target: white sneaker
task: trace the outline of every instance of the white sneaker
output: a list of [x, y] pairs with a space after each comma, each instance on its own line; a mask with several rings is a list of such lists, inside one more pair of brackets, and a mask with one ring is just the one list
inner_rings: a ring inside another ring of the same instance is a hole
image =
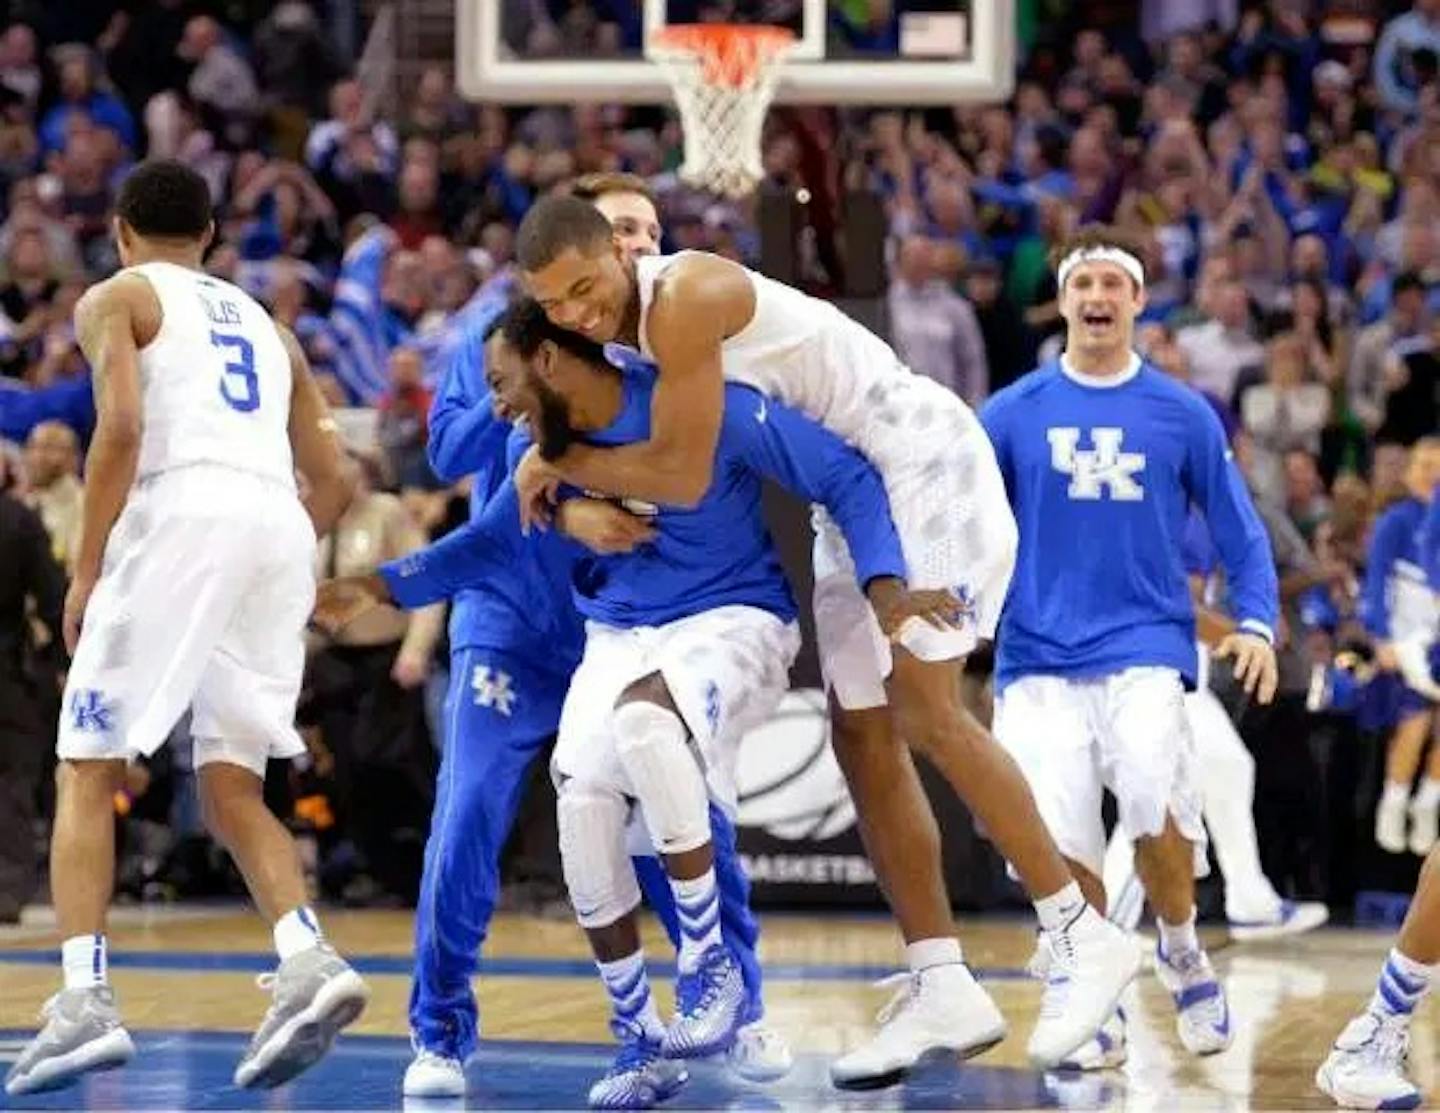
[[1409, 810], [1410, 828], [1408, 843], [1409, 850], [1412, 854], [1422, 857], [1427, 855], [1440, 836], [1440, 804], [1429, 806], [1421, 804], [1418, 796], [1412, 800]]
[[1282, 900], [1276, 913], [1272, 916], [1254, 919], [1240, 918], [1229, 918], [1229, 934], [1237, 941], [1256, 941], [1303, 933], [1324, 925], [1328, 920], [1328, 906], [1318, 901], [1297, 902]]
[[1117, 1007], [1122, 992], [1135, 977], [1144, 959], [1140, 942], [1087, 907], [1065, 930], [1045, 933], [1049, 959], [1038, 1020], [1028, 1046], [1029, 1059], [1039, 1067], [1054, 1068], [1100, 1031]]
[[1376, 814], [1375, 825], [1375, 841], [1386, 852], [1394, 854], [1404, 853], [1407, 847], [1406, 829], [1408, 814], [1408, 801], [1396, 799], [1392, 800], [1382, 795]]
[[406, 1069], [401, 1090], [405, 1097], [436, 1098], [465, 1097], [467, 1087], [463, 1063], [457, 1058], [449, 1057], [424, 1048], [416, 1048], [415, 1057]]
[[1383, 1019], [1367, 1011], [1351, 1021], [1342, 1032], [1315, 1077], [1316, 1086], [1343, 1108], [1360, 1109], [1413, 1109], [1421, 1104], [1421, 1091], [1405, 1076], [1404, 1069], [1409, 1040], [1408, 1025], [1393, 1017]]
[[1204, 951], [1200, 949], [1168, 956], [1161, 946], [1156, 953], [1156, 972], [1162, 984], [1173, 995], [1177, 1008], [1177, 1029], [1181, 1043], [1190, 1053], [1203, 1056], [1222, 1052], [1230, 1046], [1233, 1036], [1226, 995]]
[[926, 1052], [938, 1049], [948, 1050], [965, 1059], [979, 1054], [1003, 1040], [1008, 1026], [996, 1005], [962, 962], [892, 976], [879, 984], [905, 983], [877, 1016], [881, 1027], [872, 1040], [831, 1063], [831, 1083], [840, 1088], [868, 1089], [891, 1085], [900, 1080]]
[[1124, 1065], [1128, 1058], [1125, 1015], [1122, 1008], [1118, 1008], [1097, 1033], [1068, 1056], [1058, 1065], [1057, 1069], [1084, 1072], [1118, 1069]]
[[788, 1044], [780, 1034], [759, 1020], [743, 1026], [737, 1031], [735, 1041], [726, 1054], [728, 1064], [737, 1075], [746, 1081], [762, 1083], [775, 1081], [785, 1076], [793, 1066], [793, 1054]]

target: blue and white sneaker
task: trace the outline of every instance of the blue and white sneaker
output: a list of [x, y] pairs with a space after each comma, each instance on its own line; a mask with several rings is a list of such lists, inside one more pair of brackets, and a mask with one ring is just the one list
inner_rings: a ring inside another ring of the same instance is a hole
[[704, 951], [695, 969], [678, 977], [676, 987], [676, 1014], [663, 1039], [663, 1052], [666, 1057], [678, 1059], [701, 1058], [727, 1051], [734, 1041], [747, 1003], [747, 993], [738, 963], [724, 944], [716, 944]]
[[1322, 902], [1315, 901], [1297, 902], [1282, 899], [1275, 915], [1264, 919], [1248, 920], [1230, 919], [1229, 932], [1236, 941], [1257, 941], [1304, 933], [1324, 925], [1328, 920], [1328, 907]]
[[688, 1071], [683, 1064], [664, 1058], [661, 1049], [661, 1041], [648, 1036], [640, 1026], [631, 1022], [612, 1018], [611, 1029], [621, 1045], [611, 1068], [588, 1091], [588, 1105], [594, 1109], [648, 1109], [674, 1095], [688, 1080]]
[[1317, 1087], [1328, 1095], [1342, 1108], [1378, 1110], [1413, 1109], [1421, 1104], [1422, 1093], [1404, 1074], [1409, 1039], [1408, 1026], [1400, 1017], [1382, 1018], [1368, 1011], [1350, 1022], [1338, 1037], [1330, 1054], [1318, 1070], [1315, 1079]]
[[1074, 1051], [1057, 1065], [1057, 1070], [1087, 1072], [1117, 1069], [1123, 1066], [1128, 1058], [1126, 1031], [1126, 1019], [1123, 1008], [1118, 1008], [1093, 1037]]
[[1156, 972], [1162, 984], [1173, 995], [1177, 1008], [1177, 1030], [1182, 1045], [1194, 1055], [1212, 1055], [1226, 1050], [1232, 1042], [1233, 1032], [1225, 993], [1204, 951], [1199, 949], [1175, 955], [1166, 955], [1162, 944], [1156, 948]]

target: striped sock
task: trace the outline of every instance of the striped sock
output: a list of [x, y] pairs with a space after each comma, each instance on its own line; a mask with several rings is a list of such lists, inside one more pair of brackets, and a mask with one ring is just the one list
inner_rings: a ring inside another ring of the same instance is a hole
[[658, 1040], [663, 1037], [664, 1030], [649, 987], [643, 952], [638, 950], [632, 954], [611, 962], [597, 961], [597, 967], [611, 1001], [614, 1017], [627, 1025], [637, 1025], [652, 1038]]
[[715, 874], [712, 867], [699, 877], [692, 879], [671, 879], [672, 889], [675, 895], [681, 942], [678, 964], [682, 973], [692, 972], [699, 964], [700, 958], [709, 947], [722, 944], [719, 901]]
[[67, 990], [108, 985], [108, 956], [107, 937], [103, 934], [87, 934], [69, 938], [63, 941], [61, 950], [64, 985]]
[[1409, 1017], [1428, 989], [1431, 976], [1431, 967], [1414, 961], [1396, 949], [1392, 949], [1380, 974], [1375, 992], [1369, 1005], [1369, 1011], [1379, 1017]]
[[324, 938], [317, 916], [309, 906], [300, 906], [283, 915], [275, 924], [272, 933], [277, 954], [282, 962], [299, 953], [322, 942]]

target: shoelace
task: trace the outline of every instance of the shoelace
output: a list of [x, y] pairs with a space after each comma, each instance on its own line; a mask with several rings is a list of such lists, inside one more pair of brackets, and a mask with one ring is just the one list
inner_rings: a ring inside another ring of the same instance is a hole
[[658, 1050], [637, 1024], [613, 1017], [610, 1023], [611, 1032], [621, 1043], [620, 1049], [609, 1073], [615, 1075], [646, 1067], [658, 1057]]
[[1361, 1049], [1369, 1062], [1381, 1064], [1394, 1068], [1398, 1066], [1405, 1058], [1408, 1043], [1408, 1029], [1400, 1024], [1377, 1018], [1376, 1027], [1371, 1037]]
[[1041, 1018], [1053, 1018], [1062, 1014], [1067, 1005], [1076, 957], [1074, 943], [1067, 932], [1062, 931], [1055, 933], [1045, 933], [1041, 945], [1048, 955], [1048, 963], [1035, 963], [1043, 967], [1045, 984], [1042, 994], [1040, 1013]]
[[256, 984], [259, 989], [269, 992], [272, 991], [277, 978], [277, 973], [273, 972], [262, 973], [256, 977]]
[[876, 1017], [878, 1023], [883, 1026], [898, 1018], [915, 1004], [920, 994], [922, 977], [919, 972], [903, 971], [885, 977], [874, 983], [879, 988], [900, 987], [887, 1003], [877, 1012]]
[[688, 977], [683, 979], [677, 989], [679, 997], [679, 1012], [688, 1017], [712, 1004], [718, 996], [723, 985], [728, 956], [718, 952], [703, 960], [699, 968]]

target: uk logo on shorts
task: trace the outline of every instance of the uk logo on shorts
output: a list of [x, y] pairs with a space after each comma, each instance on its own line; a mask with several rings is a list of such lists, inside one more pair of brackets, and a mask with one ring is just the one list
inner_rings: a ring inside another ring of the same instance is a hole
[[472, 680], [472, 686], [475, 696], [475, 701], [478, 706], [494, 708], [498, 714], [508, 717], [511, 716], [517, 695], [512, 686], [512, 679], [509, 674], [499, 670], [492, 670], [489, 666], [480, 665], [475, 668]]
[[94, 689], [79, 689], [72, 693], [68, 709], [71, 719], [72, 728], [77, 732], [107, 735], [113, 730], [113, 707], [106, 701], [102, 692]]
[[709, 681], [706, 691], [706, 718], [711, 734], [717, 733], [722, 711], [718, 685], [713, 681]]

